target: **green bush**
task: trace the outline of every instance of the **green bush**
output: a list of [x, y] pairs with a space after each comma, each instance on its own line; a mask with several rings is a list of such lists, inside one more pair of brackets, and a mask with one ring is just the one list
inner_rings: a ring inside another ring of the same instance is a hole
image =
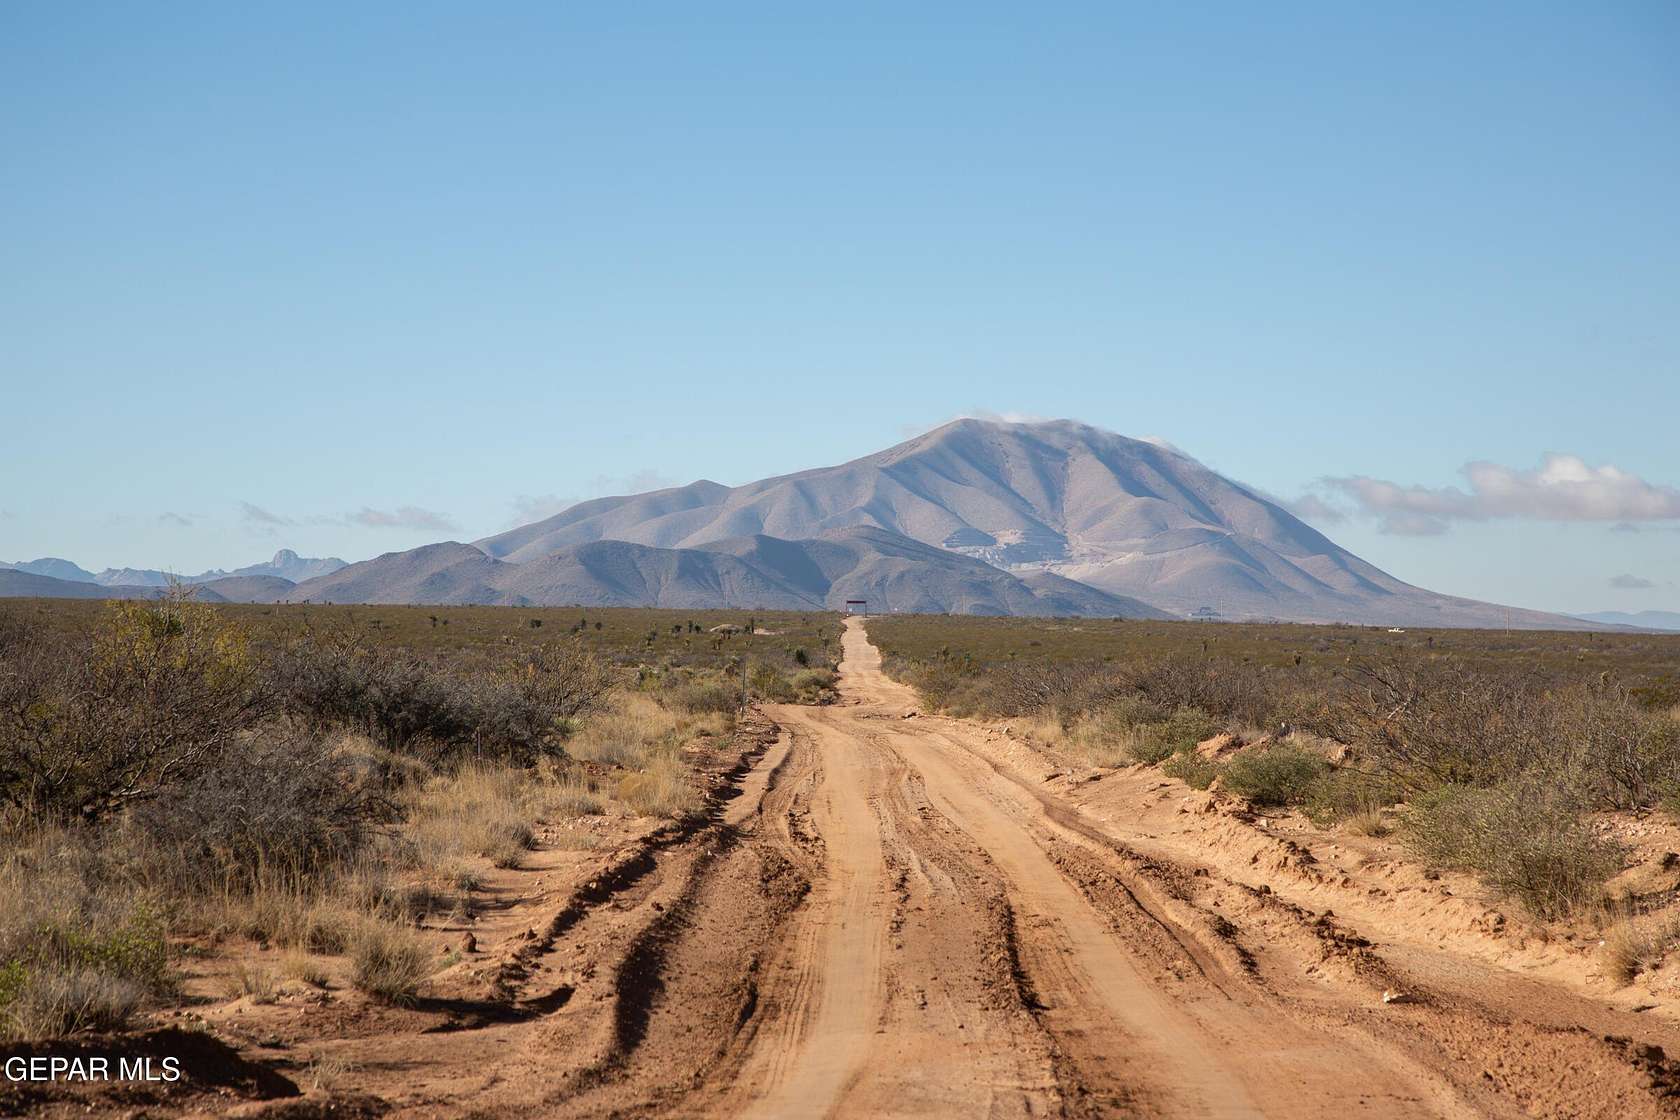
[[1224, 767], [1224, 786], [1258, 805], [1282, 806], [1301, 802], [1315, 783], [1324, 777], [1328, 769], [1327, 763], [1315, 753], [1300, 747], [1279, 743], [1264, 749], [1241, 752]]
[[1130, 755], [1139, 762], [1157, 763], [1176, 753], [1192, 750], [1196, 745], [1218, 732], [1218, 724], [1204, 712], [1190, 707], [1179, 707], [1164, 721], [1139, 724], [1134, 729], [1129, 748]]
[[1205, 790], [1221, 772], [1221, 767], [1192, 750], [1175, 754], [1162, 764], [1162, 772], [1170, 777], [1176, 778], [1197, 789]]
[[1312, 785], [1305, 794], [1304, 811], [1319, 827], [1327, 827], [1353, 818], [1367, 817], [1399, 802], [1403, 797], [1403, 790], [1391, 779], [1376, 772], [1350, 767], [1331, 769]]
[[693, 681], [667, 689], [664, 693], [666, 701], [672, 709], [686, 714], [731, 713], [737, 709], [740, 695], [738, 687], [716, 679]]
[[1600, 897], [1603, 883], [1621, 866], [1622, 850], [1617, 844], [1597, 835], [1565, 793], [1543, 780], [1522, 778], [1488, 789], [1449, 785], [1420, 795], [1404, 817], [1408, 843], [1421, 856], [1441, 866], [1473, 872], [1496, 889], [1516, 897], [1540, 918], [1558, 917]]

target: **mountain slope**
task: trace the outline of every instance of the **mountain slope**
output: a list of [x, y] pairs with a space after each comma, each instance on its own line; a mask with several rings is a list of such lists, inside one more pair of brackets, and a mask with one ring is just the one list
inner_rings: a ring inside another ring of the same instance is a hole
[[534, 605], [640, 605], [685, 608], [729, 607], [800, 610], [841, 609], [847, 599], [867, 599], [871, 609], [952, 613], [1166, 617], [1146, 606], [1053, 577], [1028, 581], [977, 560], [945, 551], [873, 527], [834, 531], [809, 540], [789, 541], [760, 535], [726, 539], [695, 548], [662, 548], [622, 541], [593, 541], [557, 550], [522, 563], [499, 561], [470, 546], [453, 542], [380, 557], [298, 585], [287, 593], [284, 601]]
[[1402, 582], [1339, 547], [1282, 508], [1175, 450], [1065, 420], [1022, 425], [963, 419], [882, 452], [834, 467], [806, 471], [730, 488], [712, 482], [579, 504], [553, 517], [477, 542], [489, 555], [519, 564], [589, 541], [613, 539], [666, 548], [704, 547], [726, 539], [755, 535], [802, 541], [841, 528], [873, 527], [1022, 573], [1042, 570], [1176, 614], [1388, 625], [1581, 627], [1578, 620], [1439, 595]]
[[54, 557], [45, 557], [36, 560], [12, 563], [0, 562], [0, 570], [13, 570], [35, 575], [45, 576], [66, 581], [92, 583], [96, 581], [95, 575], [70, 561]]

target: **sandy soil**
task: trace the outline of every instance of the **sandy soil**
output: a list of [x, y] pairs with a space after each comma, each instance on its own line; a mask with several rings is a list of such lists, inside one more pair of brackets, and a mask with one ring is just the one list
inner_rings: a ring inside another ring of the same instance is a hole
[[[838, 705], [769, 708], [710, 774], [715, 812], [699, 823], [628, 828], [596, 852], [556, 854], [504, 885], [510, 905], [476, 927], [480, 948], [437, 980], [435, 993], [415, 1009], [376, 1008], [341, 990], [329, 999], [216, 1009], [214, 1025], [254, 1073], [230, 1087], [147, 1100], [145, 1115], [392, 1115], [409, 1117], [1444, 1116], [1652, 1117], [1680, 1114], [1680, 1067], [1665, 1054], [1680, 1044], [1671, 991], [1620, 989], [1596, 973], [1591, 946], [1506, 916], [1460, 879], [1427, 876], [1382, 841], [1319, 833], [1292, 819], [1264, 820], [1233, 800], [1191, 792], [1151, 771], [1076, 768], [1008, 729], [918, 713], [912, 693], [885, 677], [861, 622], [848, 622]], [[82, 1097], [75, 1107], [130, 1114], [134, 1103]], [[305, 1054], [338, 1070], [336, 1078], [306, 1077]], [[70, 1102], [41, 1100], [29, 1107], [45, 1115]], [[278, 1096], [274, 1074], [298, 1095]]]

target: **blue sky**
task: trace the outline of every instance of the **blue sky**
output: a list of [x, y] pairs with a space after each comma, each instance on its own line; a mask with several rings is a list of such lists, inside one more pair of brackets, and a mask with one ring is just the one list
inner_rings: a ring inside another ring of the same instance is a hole
[[[9, 4], [0, 11], [0, 386], [9, 423], [0, 446], [0, 556], [196, 570], [251, 562], [280, 546], [356, 559], [445, 537], [473, 539], [568, 499], [704, 476], [731, 483], [856, 457], [963, 412], [1061, 416], [1171, 441], [1227, 474], [1291, 500], [1314, 494], [1332, 537], [1401, 577], [1443, 591], [1556, 610], [1680, 606], [1680, 273], [1680, 6], [1656, 0], [1597, 4], [952, 5], [745, 6]], [[1583, 500], [1560, 501], [1539, 472], [1546, 455], [1576, 456], [1589, 470]], [[1463, 469], [1492, 463], [1517, 497], [1478, 491]]]

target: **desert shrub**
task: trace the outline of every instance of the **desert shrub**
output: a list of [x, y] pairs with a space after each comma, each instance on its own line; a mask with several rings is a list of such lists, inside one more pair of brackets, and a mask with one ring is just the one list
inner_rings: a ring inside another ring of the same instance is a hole
[[732, 686], [728, 682], [714, 678], [687, 682], [666, 690], [665, 697], [670, 706], [678, 711], [691, 714], [714, 713], [733, 713], [738, 709], [740, 696], [738, 686]]
[[168, 801], [138, 804], [126, 822], [144, 847], [146, 872], [180, 890], [250, 889], [263, 869], [286, 868], [299, 873], [324, 873], [354, 856], [371, 838], [377, 826], [392, 819], [394, 808], [379, 788], [360, 781], [349, 760], [318, 740], [266, 732], [229, 747], [220, 758], [174, 789]]
[[1407, 841], [1419, 855], [1441, 866], [1473, 872], [1497, 889], [1520, 899], [1536, 916], [1555, 918], [1599, 897], [1603, 882], [1619, 869], [1622, 853], [1617, 844], [1596, 835], [1566, 791], [1528, 776], [1485, 789], [1452, 784], [1418, 796], [1405, 815]]
[[402, 750], [421, 737], [447, 743], [470, 741], [477, 725], [475, 708], [462, 681], [409, 652], [385, 646], [367, 647], [354, 636], [340, 633], [297, 642], [276, 653], [269, 667], [270, 684], [290, 712], [321, 730], [337, 725], [360, 731], [387, 749]]
[[474, 747], [474, 752], [525, 764], [546, 753], [563, 753], [562, 743], [575, 720], [603, 707], [613, 683], [612, 670], [575, 640], [529, 647], [501, 667], [473, 673], [455, 673], [398, 647], [365, 645], [357, 636], [339, 632], [294, 643], [276, 654], [268, 671], [271, 685], [293, 715], [319, 728], [338, 725], [361, 732], [386, 749], [410, 752], [418, 742]]
[[1359, 665], [1349, 672], [1346, 693], [1320, 715], [1318, 728], [1357, 749], [1361, 757], [1411, 793], [1446, 785], [1492, 787], [1516, 775], [1537, 774], [1553, 785], [1566, 785], [1582, 806], [1607, 809], [1641, 808], [1657, 803], [1668, 789], [1680, 787], [1680, 728], [1646, 709], [1626, 690], [1609, 679], [1547, 688], [1533, 673], [1481, 668], [1444, 660], [1407, 664], [1392, 663]]
[[959, 706], [958, 700], [970, 678], [956, 667], [946, 663], [940, 662], [907, 668], [897, 674], [916, 691], [922, 705], [930, 711], [954, 710]]
[[1052, 711], [1065, 722], [1090, 705], [1093, 694], [1090, 689], [1092, 678], [1100, 671], [1101, 665], [1073, 662], [1022, 661], [1001, 665], [987, 674], [981, 709], [987, 715], [1010, 716]]
[[752, 667], [749, 673], [749, 682], [752, 693], [759, 698], [775, 703], [784, 703], [792, 701], [795, 697], [795, 692], [789, 679], [772, 665], [760, 663]]
[[527, 649], [512, 663], [496, 673], [478, 681], [469, 696], [475, 715], [475, 736], [513, 754], [516, 761], [529, 761], [544, 753], [560, 753], [560, 743], [571, 730], [571, 722], [604, 708], [614, 681], [610, 669], [576, 641], [566, 644], [552, 644]]
[[60, 820], [97, 820], [195, 775], [264, 714], [264, 699], [243, 633], [182, 591], [175, 591], [155, 601], [114, 603], [89, 642], [54, 642], [28, 635], [14, 636], [0, 646], [0, 802]]
[[791, 679], [791, 687], [798, 702], [807, 704], [824, 702], [833, 698], [837, 675], [833, 670], [824, 668], [808, 668], [797, 672]]
[[1240, 752], [1224, 766], [1224, 784], [1226, 788], [1256, 804], [1278, 806], [1296, 804], [1304, 800], [1313, 786], [1325, 776], [1328, 764], [1312, 751], [1296, 746], [1280, 743], [1265, 748]]
[[425, 943], [411, 931], [385, 923], [369, 922], [360, 929], [349, 947], [351, 962], [351, 982], [359, 989], [383, 1001], [396, 1004], [413, 1003], [421, 985], [433, 970], [433, 955]]
[[1219, 720], [1261, 725], [1272, 722], [1275, 710], [1272, 684], [1262, 671], [1244, 663], [1201, 659], [1178, 655], [1125, 666], [1115, 673], [1115, 686], [1139, 694], [1165, 710], [1195, 709]]
[[1347, 696], [1327, 714], [1324, 730], [1340, 742], [1354, 744], [1369, 762], [1411, 792], [1443, 785], [1491, 786], [1556, 755], [1552, 726], [1538, 687], [1524, 674], [1476, 670], [1460, 663], [1431, 661], [1358, 665], [1349, 671]]
[[1220, 766], [1192, 750], [1176, 754], [1166, 760], [1162, 765], [1162, 772], [1168, 776], [1181, 780], [1193, 788], [1206, 790], [1221, 772]]
[[1204, 712], [1196, 708], [1182, 707], [1175, 710], [1165, 720], [1134, 725], [1130, 749], [1131, 756], [1138, 761], [1149, 763], [1159, 762], [1176, 753], [1189, 750], [1218, 731], [1218, 724]]
[[1680, 786], [1680, 724], [1645, 708], [1626, 690], [1611, 681], [1600, 681], [1559, 690], [1549, 697], [1554, 746], [1564, 755], [1557, 767], [1572, 770], [1588, 803], [1600, 809], [1640, 809], [1658, 802], [1666, 791]]
[[1312, 821], [1321, 827], [1359, 822], [1358, 830], [1371, 833], [1374, 822], [1381, 822], [1381, 811], [1402, 800], [1403, 792], [1390, 778], [1370, 770], [1353, 767], [1338, 767], [1330, 770], [1310, 786], [1305, 795], [1304, 810]]

